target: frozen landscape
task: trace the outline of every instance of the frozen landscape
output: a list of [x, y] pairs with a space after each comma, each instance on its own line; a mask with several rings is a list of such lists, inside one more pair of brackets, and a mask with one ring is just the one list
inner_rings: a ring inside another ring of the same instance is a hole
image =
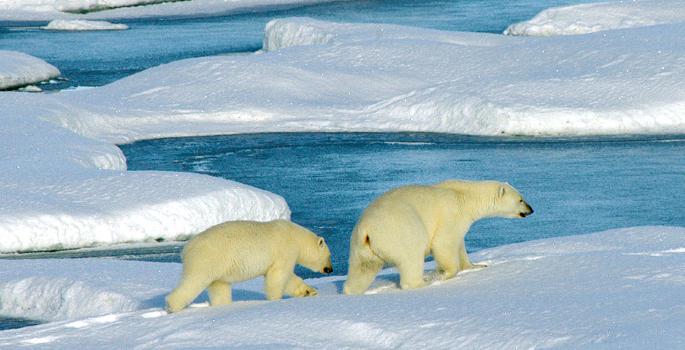
[[[505, 35], [448, 31], [393, 24], [346, 23], [301, 17], [276, 19], [266, 23], [261, 51], [193, 58], [160, 65], [102, 86], [47, 93], [0, 92], [0, 199], [0, 253], [12, 254], [142, 242], [150, 243], [185, 239], [219, 222], [238, 219], [263, 220], [291, 217], [291, 208], [281, 194], [213, 176], [156, 170], [128, 171], [125, 156], [115, 144], [168, 137], [275, 132], [430, 132], [500, 137], [574, 137], [624, 135], [678, 135], [685, 132], [685, 7], [675, 1], [650, 0], [577, 5], [547, 10], [532, 19], [509, 27]], [[633, 226], [604, 232], [504, 245], [475, 252], [471, 258], [490, 265], [416, 291], [397, 291], [395, 271], [387, 269], [369, 294], [355, 298], [338, 295], [344, 276], [308, 279], [321, 292], [318, 297], [264, 303], [260, 279], [238, 285], [233, 306], [211, 309], [199, 306], [172, 316], [162, 312], [163, 298], [179, 279], [180, 264], [124, 261], [111, 259], [4, 260], [0, 272], [0, 316], [46, 321], [41, 325], [0, 332], [0, 347], [39, 346], [47, 348], [208, 348], [212, 347], [259, 348], [547, 348], [682, 348], [685, 305], [681, 302], [685, 277], [685, 227]], [[310, 4], [318, 1], [237, 1], [199, 0], [172, 2], [139, 0], [47, 1], [0, 0], [0, 21], [44, 21], [65, 19], [58, 28], [75, 30], [94, 23], [74, 20], [188, 17], [257, 11]], [[0, 51], [0, 90], [50, 80], [60, 75], [58, 68], [36, 57], [8, 50]], [[668, 173], [676, 184], [664, 192], [678, 195], [684, 191], [676, 158], [672, 166], [647, 170]], [[675, 215], [657, 220], [658, 224], [679, 223]], [[545, 167], [531, 160], [522, 166]], [[590, 201], [587, 194], [579, 194], [577, 201]], [[679, 137], [658, 142], [683, 142]]]

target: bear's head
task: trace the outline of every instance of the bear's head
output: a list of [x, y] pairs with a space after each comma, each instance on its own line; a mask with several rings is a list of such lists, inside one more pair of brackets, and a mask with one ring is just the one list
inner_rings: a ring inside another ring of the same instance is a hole
[[310, 243], [304, 253], [300, 255], [300, 259], [299, 264], [311, 270], [327, 274], [333, 271], [331, 260], [331, 253], [323, 237], [315, 236], [315, 241]]
[[530, 205], [526, 202], [516, 189], [507, 183], [497, 183], [496, 185], [494, 207], [492, 208], [493, 216], [507, 217], [512, 218], [524, 218], [532, 214], [534, 211]]

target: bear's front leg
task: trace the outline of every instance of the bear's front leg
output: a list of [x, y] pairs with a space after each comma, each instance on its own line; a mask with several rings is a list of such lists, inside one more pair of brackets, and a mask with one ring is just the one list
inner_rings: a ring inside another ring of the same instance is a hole
[[318, 294], [317, 290], [315, 288], [308, 285], [298, 276], [293, 273], [287, 283], [285, 289], [285, 294], [294, 297], [301, 297], [314, 296]]
[[488, 266], [488, 265], [483, 263], [475, 264], [471, 263], [465, 248], [465, 243], [462, 239], [460, 247], [459, 259], [461, 267], [461, 270], [473, 269], [478, 268], [484, 268]]
[[272, 266], [265, 275], [265, 292], [267, 300], [277, 300], [282, 299], [283, 294], [287, 284], [290, 277], [293, 273], [294, 265], [289, 270], [278, 266]]

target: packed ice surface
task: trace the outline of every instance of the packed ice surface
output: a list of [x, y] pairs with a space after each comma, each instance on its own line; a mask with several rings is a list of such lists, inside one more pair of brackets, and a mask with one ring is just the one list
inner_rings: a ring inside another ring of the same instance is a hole
[[0, 90], [4, 90], [23, 86], [36, 83], [60, 76], [60, 71], [55, 67], [39, 58], [21, 52], [0, 50]]
[[250, 11], [255, 11], [327, 2], [332, 0], [187, 0], [180, 1], [176, 0], [0, 0], [0, 20], [23, 21], [41, 21], [57, 19], [111, 19], [178, 16], [183, 17], [214, 15]]
[[546, 9], [530, 20], [510, 25], [503, 34], [511, 35], [542, 36], [567, 35], [584, 34], [606, 30], [639, 27], [670, 23], [680, 23], [685, 22], [685, 2], [678, 0], [645, 0], [617, 1], [575, 5]]
[[315, 297], [268, 302], [264, 300], [261, 278], [234, 285], [234, 304], [226, 307], [206, 308], [206, 295], [201, 296], [194, 307], [170, 316], [162, 311], [165, 296], [179, 279], [181, 264], [173, 264], [94, 259], [5, 261], [0, 268], [0, 313], [61, 321], [0, 333], [0, 347], [11, 348], [28, 345], [52, 349], [83, 348], [293, 348], [432, 349], [579, 348], [677, 349], [684, 344], [685, 301], [681, 297], [685, 291], [685, 227], [635, 227], [584, 235], [533, 241], [485, 250], [472, 255], [474, 261], [487, 263], [490, 267], [466, 272], [449, 281], [436, 281], [422, 289], [403, 291], [397, 289], [398, 276], [393, 269], [384, 270], [366, 295], [346, 296], [339, 294], [345, 276], [307, 280], [321, 292]]
[[74, 20], [53, 20], [45, 26], [40, 28], [47, 30], [74, 31], [82, 31], [105, 30], [125, 30], [129, 28], [126, 24], [117, 24], [105, 21]]
[[44, 95], [0, 95], [0, 102], [21, 114], [44, 118], [84, 135], [113, 142], [170, 136], [279, 131], [423, 131], [483, 135], [583, 135], [685, 133], [685, 46], [681, 45], [685, 24], [679, 23], [603, 32], [580, 36], [563, 36], [551, 38], [517, 37], [478, 33], [449, 32], [390, 25], [332, 23], [303, 18], [292, 18], [272, 21], [266, 28], [264, 53], [207, 57], [178, 61], [146, 70], [102, 87]]
[[[163, 172], [127, 172], [124, 156], [118, 148], [112, 144], [83, 137], [61, 127], [39, 119], [23, 116], [3, 106], [0, 117], [0, 171], [2, 178], [0, 185], [0, 252], [9, 252], [60, 249], [126, 242], [184, 238], [223, 221], [240, 219], [265, 220], [290, 217], [290, 210], [282, 197], [245, 185], [226, 180], [195, 174]], [[6, 96], [20, 96], [24, 93], [6, 92]]]

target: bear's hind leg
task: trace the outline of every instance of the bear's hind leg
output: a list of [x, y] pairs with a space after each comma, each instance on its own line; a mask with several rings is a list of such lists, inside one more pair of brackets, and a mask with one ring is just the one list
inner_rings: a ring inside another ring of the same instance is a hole
[[184, 308], [189, 304], [208, 286], [208, 282], [203, 279], [195, 279], [183, 277], [179, 284], [166, 298], [166, 310], [170, 313], [178, 312]]
[[422, 287], [426, 284], [423, 278], [424, 259], [423, 255], [416, 254], [414, 255], [405, 257], [397, 263], [395, 264], [400, 274], [400, 287], [403, 289], [410, 289]]
[[367, 290], [374, 280], [376, 276], [384, 266], [384, 261], [373, 254], [368, 247], [359, 248], [368, 250], [364, 257], [359, 256], [359, 252], [352, 252], [353, 256], [350, 257], [350, 264], [348, 268], [348, 275], [344, 285], [343, 292], [347, 295], [362, 294]]
[[220, 280], [216, 280], [209, 285], [207, 289], [208, 289], [209, 300], [211, 306], [216, 306], [229, 305], [232, 301], [232, 297], [231, 284]]
[[287, 283], [285, 289], [285, 294], [294, 297], [299, 297], [314, 296], [318, 294], [316, 289], [308, 285], [298, 276], [293, 273]]

